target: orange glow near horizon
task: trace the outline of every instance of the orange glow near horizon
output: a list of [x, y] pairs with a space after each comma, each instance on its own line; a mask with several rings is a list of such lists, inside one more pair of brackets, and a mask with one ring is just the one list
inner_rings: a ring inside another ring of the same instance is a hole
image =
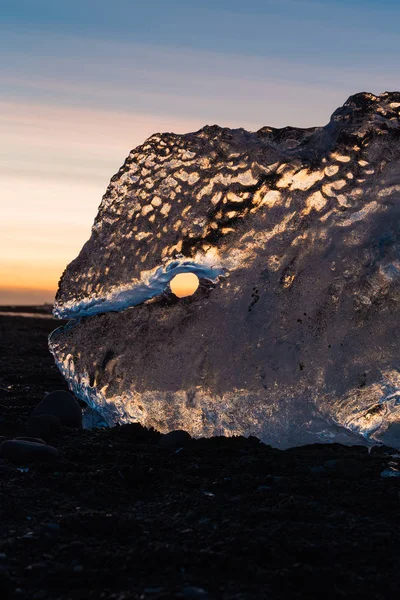
[[0, 102], [0, 136], [8, 154], [0, 162], [0, 180], [2, 195], [0, 226], [0, 305], [52, 302], [61, 276], [65, 268], [78, 254], [91, 233], [91, 228], [103, 195], [113, 174], [117, 172], [129, 152], [157, 130], [184, 132], [198, 129], [201, 125], [201, 119], [184, 119], [147, 114], [131, 113], [72, 107], [57, 107], [26, 103]]
[[0, 287], [0, 307], [4, 306], [19, 305], [31, 306], [35, 305], [40, 306], [44, 304], [53, 304], [56, 292], [56, 289], [40, 289], [38, 288], [34, 289], [30, 287], [17, 287], [13, 286], [11, 287]]

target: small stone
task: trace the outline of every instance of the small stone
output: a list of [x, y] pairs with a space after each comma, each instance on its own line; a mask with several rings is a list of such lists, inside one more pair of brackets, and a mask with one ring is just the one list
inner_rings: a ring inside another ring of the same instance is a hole
[[257, 491], [264, 493], [270, 492], [272, 490], [271, 486], [265, 485], [260, 485], [259, 487], [258, 485]]
[[388, 468], [387, 468], [380, 473], [380, 476], [384, 478], [396, 478], [400, 477], [400, 471], [391, 467], [390, 467]]
[[34, 596], [33, 595], [33, 600], [43, 600], [48, 597], [48, 595], [47, 590], [41, 590], [37, 592], [36, 592]]
[[184, 598], [197, 599], [205, 599], [209, 598], [209, 595], [207, 591], [202, 588], [194, 586], [188, 586], [184, 588], [183, 587], [182, 593]]
[[41, 444], [45, 444], [45, 442], [42, 438], [36, 437], [24, 436], [19, 437], [13, 438], [14, 440], [19, 441], [24, 441], [36, 443]]
[[58, 452], [56, 448], [40, 443], [21, 440], [10, 440], [3, 442], [0, 446], [0, 457], [7, 459], [15, 463], [25, 463], [35, 461], [47, 461], [56, 460], [58, 457]]
[[343, 458], [339, 459], [331, 459], [325, 462], [324, 465], [329, 473], [338, 477], [351, 478], [360, 476], [360, 466], [359, 462], [355, 459], [349, 458]]
[[160, 446], [164, 448], [174, 448], [185, 445], [187, 443], [192, 439], [189, 433], [183, 430], [175, 430], [161, 436], [159, 443]]
[[308, 469], [311, 474], [319, 476], [319, 475], [323, 475], [327, 474], [327, 469], [322, 465], [312, 465], [308, 467]]
[[38, 414], [30, 417], [25, 426], [27, 432], [29, 436], [38, 437], [48, 441], [53, 438], [59, 434], [61, 424], [60, 419], [56, 416], [52, 414]]
[[42, 524], [41, 529], [44, 533], [51, 535], [54, 535], [59, 533], [61, 529], [60, 525], [57, 523], [50, 522]]
[[78, 564], [73, 567], [73, 571], [76, 573], [80, 573], [83, 572], [84, 569], [82, 565]]
[[50, 393], [37, 405], [33, 411], [33, 416], [48, 414], [58, 417], [62, 425], [73, 427], [82, 427], [82, 410], [75, 398], [71, 393], [63, 390], [58, 390]]

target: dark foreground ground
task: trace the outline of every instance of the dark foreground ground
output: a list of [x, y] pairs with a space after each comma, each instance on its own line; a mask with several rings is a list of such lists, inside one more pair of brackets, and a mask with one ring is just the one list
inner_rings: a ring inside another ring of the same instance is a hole
[[[89, 431], [65, 429], [53, 443], [61, 453], [59, 462], [16, 466], [0, 458], [0, 598], [40, 599], [107, 599], [112, 600], [177, 598], [202, 599], [385, 598], [395, 598], [400, 590], [400, 478], [380, 476], [385, 469], [397, 469], [396, 450], [375, 447], [369, 455], [365, 447], [349, 448], [337, 445], [316, 445], [285, 451], [274, 450], [252, 438], [196, 440], [177, 451], [158, 447], [159, 434], [134, 425], [106, 430]], [[0, 433], [5, 439], [24, 434], [24, 425], [33, 406], [49, 391], [66, 387], [47, 350], [47, 335], [58, 323], [49, 319], [0, 317]]]

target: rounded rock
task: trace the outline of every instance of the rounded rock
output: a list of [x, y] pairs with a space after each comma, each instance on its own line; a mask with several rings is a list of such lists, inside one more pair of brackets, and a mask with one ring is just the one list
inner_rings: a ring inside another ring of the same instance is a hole
[[82, 427], [82, 410], [75, 398], [71, 393], [63, 390], [57, 390], [52, 392], [51, 392], [37, 405], [33, 411], [33, 416], [47, 414], [55, 416], [59, 419], [62, 425], [73, 427]]
[[350, 478], [352, 479], [360, 477], [362, 473], [360, 462], [353, 458], [339, 458], [337, 459], [331, 459], [326, 461], [324, 465], [330, 475], [337, 477]]
[[55, 437], [59, 434], [61, 425], [60, 420], [58, 417], [52, 414], [38, 414], [30, 417], [25, 426], [28, 435], [32, 437], [38, 437], [47, 441]]
[[207, 591], [202, 588], [194, 586], [185, 586], [187, 587], [183, 588], [182, 593], [183, 597], [189, 599], [201, 599], [205, 600], [209, 598], [210, 597]]
[[21, 436], [13, 438], [14, 441], [26, 441], [40, 444], [45, 445], [46, 443], [43, 439], [39, 437], [27, 436]]
[[175, 430], [161, 436], [159, 443], [160, 446], [164, 448], [174, 448], [182, 446], [189, 442], [192, 439], [189, 433], [183, 430]]
[[0, 457], [4, 458], [16, 463], [24, 463], [36, 461], [50, 461], [58, 459], [58, 450], [54, 447], [39, 443], [21, 440], [9, 440], [4, 442], [0, 446]]

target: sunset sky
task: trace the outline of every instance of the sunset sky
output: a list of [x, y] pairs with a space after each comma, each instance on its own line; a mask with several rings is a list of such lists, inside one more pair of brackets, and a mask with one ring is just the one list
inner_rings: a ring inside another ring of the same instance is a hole
[[73, 0], [61, 3], [54, 0], [0, 0], [0, 155], [1, 205], [0, 232], [0, 305], [52, 302], [60, 275], [90, 235], [90, 229], [106, 186], [131, 149], [155, 132], [172, 131], [179, 133], [194, 131], [208, 123], [255, 130], [264, 125], [304, 127], [327, 124], [332, 112], [354, 93], [367, 90], [376, 94], [400, 89], [399, 60], [400, 36], [400, 2], [396, 0], [335, 0], [313, 1], [291, 0], [200, 0], [153, 0], [149, 2], [130, 0]]

